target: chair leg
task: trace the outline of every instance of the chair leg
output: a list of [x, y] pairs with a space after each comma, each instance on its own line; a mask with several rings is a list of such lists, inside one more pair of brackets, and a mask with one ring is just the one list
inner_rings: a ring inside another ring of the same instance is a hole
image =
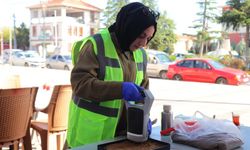
[[23, 146], [25, 150], [32, 150], [31, 138], [30, 131], [30, 121], [26, 132], [25, 138], [24, 136], [23, 139]]
[[24, 150], [25, 150], [23, 142], [22, 145], [21, 149]]
[[9, 146], [9, 150], [18, 150], [19, 148], [19, 142], [14, 142], [13, 145], [11, 145]]
[[39, 132], [41, 140], [41, 144], [42, 150], [48, 150], [47, 145], [48, 147], [48, 140], [47, 135], [48, 137], [47, 133], [48, 135], [47, 131], [43, 131]]
[[15, 143], [14, 144], [14, 150], [19, 150], [19, 142]]
[[14, 145], [10, 145], [9, 148], [9, 150], [14, 150]]
[[57, 134], [59, 135], [56, 135], [57, 145], [57, 150], [61, 150], [61, 137], [62, 139], [61, 134]]
[[[34, 112], [32, 118], [32, 120], [36, 120], [38, 116], [38, 112]], [[32, 129], [31, 132], [31, 139], [33, 139], [35, 132], [35, 130], [31, 128]]]

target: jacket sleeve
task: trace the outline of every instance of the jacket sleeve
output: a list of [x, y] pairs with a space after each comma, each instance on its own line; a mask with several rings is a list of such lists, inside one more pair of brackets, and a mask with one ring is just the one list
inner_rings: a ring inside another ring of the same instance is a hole
[[145, 73], [144, 78], [141, 84], [141, 86], [145, 88], [145, 89], [149, 89], [149, 79], [147, 73]]
[[88, 100], [105, 101], [115, 99], [121, 99], [122, 97], [122, 82], [104, 81], [98, 79], [99, 64], [96, 56], [94, 52], [92, 43], [88, 40], [81, 50], [78, 60], [71, 73], [71, 83], [74, 95]]

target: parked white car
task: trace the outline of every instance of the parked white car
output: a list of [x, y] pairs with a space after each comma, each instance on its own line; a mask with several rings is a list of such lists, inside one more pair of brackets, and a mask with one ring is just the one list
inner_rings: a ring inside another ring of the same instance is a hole
[[19, 49], [5, 49], [3, 52], [2, 60], [3, 58], [2, 63], [5, 64], [10, 63], [11, 60], [14, 55], [19, 52], [23, 52], [23, 50]]
[[18, 66], [35, 67], [40, 67], [44, 68], [45, 66], [46, 59], [42, 58], [43, 57], [40, 57], [38, 53], [34, 51], [24, 51], [22, 52], [18, 52], [13, 55], [11, 60], [11, 64], [14, 65]]
[[173, 64], [173, 63], [169, 57], [167, 53], [161, 51], [153, 50], [146, 50], [147, 54], [148, 54], [148, 58], [147, 71], [148, 76], [155, 77], [159, 77], [163, 79], [165, 79], [167, 78], [166, 73], [167, 73], [169, 64]]

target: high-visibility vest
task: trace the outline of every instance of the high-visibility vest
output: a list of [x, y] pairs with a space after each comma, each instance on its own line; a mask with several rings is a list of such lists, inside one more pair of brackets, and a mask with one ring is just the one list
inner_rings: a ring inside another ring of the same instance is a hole
[[[67, 140], [68, 144], [71, 148], [74, 147], [99, 141], [114, 138], [115, 133], [119, 118], [122, 110], [121, 109], [122, 102], [121, 99], [116, 99], [108, 101], [102, 102], [96, 102], [81, 98], [73, 94], [72, 100], [70, 103], [69, 118], [68, 123]], [[93, 43], [95, 53], [99, 62], [100, 68], [100, 72], [98, 78], [105, 81], [123, 81], [123, 72], [119, 58], [116, 50], [111, 38], [109, 31], [107, 29], [100, 31], [100, 33], [88, 38], [81, 41], [77, 41], [74, 45], [72, 51], [72, 58], [73, 64], [76, 64], [79, 52], [86, 41], [89, 40]], [[147, 62], [146, 53], [144, 49], [139, 49], [133, 52], [134, 59], [136, 63], [136, 79], [135, 84], [140, 85], [144, 77]]]

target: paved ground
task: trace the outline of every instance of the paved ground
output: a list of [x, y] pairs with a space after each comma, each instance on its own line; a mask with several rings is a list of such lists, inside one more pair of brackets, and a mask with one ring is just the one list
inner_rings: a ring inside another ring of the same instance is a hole
[[212, 84], [206, 83], [188, 82], [180, 81], [182, 82], [175, 81], [155, 79], [150, 79], [151, 81], [150, 88], [154, 95], [156, 100], [155, 101], [152, 108], [151, 115], [154, 118], [158, 118], [158, 124], [160, 124], [160, 117], [163, 105], [169, 104], [172, 105], [174, 116], [181, 114], [186, 115], [193, 115], [196, 110], [198, 110], [207, 115], [211, 117], [214, 115], [218, 118], [224, 119], [231, 120], [232, 116], [232, 112], [236, 113], [240, 115], [240, 120], [241, 124], [250, 126], [250, 100], [249, 96], [250, 86], [246, 85], [237, 86]]
[[[204, 83], [190, 82], [179, 81], [163, 80], [154, 78], [150, 78], [150, 89], [155, 96], [155, 100], [153, 106], [151, 110], [151, 118], [153, 119], [157, 117], [158, 121], [156, 125], [160, 125], [161, 113], [163, 105], [167, 104], [172, 105], [172, 108], [174, 116], [179, 114], [188, 115], [193, 115], [196, 110], [198, 110], [207, 115], [211, 117], [214, 115], [218, 118], [223, 119], [231, 120], [232, 112], [236, 113], [240, 115], [240, 120], [241, 124], [245, 125], [250, 126], [250, 100], [249, 96], [250, 86], [248, 85], [235, 86], [227, 85], [221, 85]], [[1, 73], [0, 76], [0, 88], [6, 86], [11, 82], [12, 82], [16, 79], [20, 79], [20, 83], [16, 85], [23, 86], [39, 86], [39, 90], [37, 99], [36, 103], [36, 107], [42, 108], [46, 106], [48, 102], [51, 93], [51, 89], [47, 91], [42, 88], [44, 84], [52, 86], [56, 84], [65, 84], [70, 83], [70, 72], [68, 71], [32, 68], [0, 66]], [[39, 149], [39, 141], [36, 136], [33, 140], [34, 145], [34, 149]], [[44, 119], [47, 117], [43, 114], [39, 114], [38, 119]]]

